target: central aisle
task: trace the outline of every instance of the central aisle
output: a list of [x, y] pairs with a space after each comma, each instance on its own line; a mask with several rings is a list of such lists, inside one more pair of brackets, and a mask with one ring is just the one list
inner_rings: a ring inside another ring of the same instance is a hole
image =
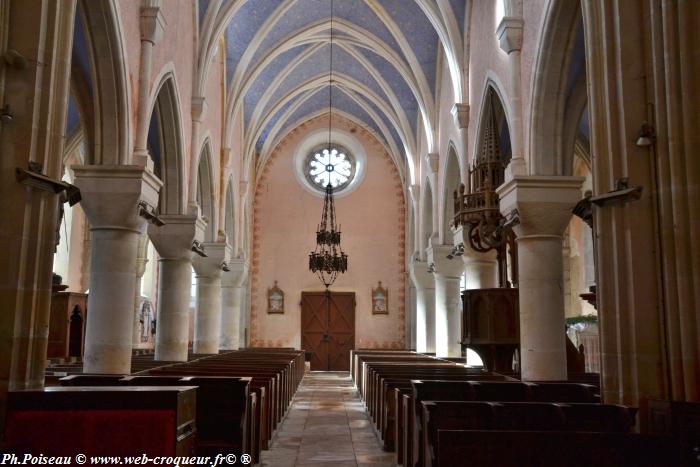
[[348, 466], [361, 466], [388, 467], [393, 465], [393, 453], [388, 453], [383, 451], [359, 396], [347, 372], [313, 372], [305, 376], [295, 396], [291, 407], [285, 419], [279, 428], [270, 450], [262, 453], [261, 466], [275, 467], [310, 466], [316, 467], [325, 466], [343, 467]]

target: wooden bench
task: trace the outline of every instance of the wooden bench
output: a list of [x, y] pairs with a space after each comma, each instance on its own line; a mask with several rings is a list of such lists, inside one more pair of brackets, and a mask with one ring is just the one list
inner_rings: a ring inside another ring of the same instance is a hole
[[195, 454], [196, 422], [196, 388], [188, 386], [168, 387], [54, 387], [38, 390], [12, 391], [8, 393], [4, 451], [19, 454], [30, 453], [59, 456], [73, 456], [77, 454], [113, 456], [190, 456]]
[[635, 410], [620, 405], [576, 404], [566, 404], [535, 402], [468, 402], [446, 401], [422, 401], [422, 422], [423, 466], [435, 467], [438, 430], [490, 430], [513, 431], [581, 431], [619, 433], [630, 433], [634, 424]]
[[259, 459], [259, 451], [267, 448], [274, 429], [281, 420], [303, 375], [303, 352], [286, 350], [278, 351], [269, 351], [259, 350], [251, 351], [247, 350], [231, 352], [198, 360], [194, 362], [153, 369], [145, 373], [151, 375], [204, 375], [251, 376], [251, 389], [258, 397], [258, 406], [255, 418], [255, 438], [251, 442], [254, 459]]
[[94, 375], [74, 375], [59, 380], [62, 386], [98, 386], [102, 385], [135, 386], [196, 386], [197, 416], [197, 455], [209, 455], [250, 452], [250, 444], [248, 428], [254, 416], [248, 417], [251, 402], [249, 390], [251, 377], [185, 376], [126, 376], [115, 381], [114, 377]]
[[[541, 400], [541, 394], [546, 393], [552, 395], [552, 402], [598, 403], [594, 388], [584, 384], [579, 391], [567, 387], [578, 383], [551, 383], [552, 388], [540, 391], [538, 387], [549, 383], [470, 381], [428, 381], [412, 380], [411, 422], [413, 432], [412, 451], [412, 460], [415, 466], [422, 467], [423, 463], [422, 422], [422, 401], [483, 401], [506, 402], [535, 402]], [[561, 388], [561, 392], [557, 392], [555, 388]]]
[[435, 465], [455, 467], [582, 467], [674, 467], [679, 465], [677, 451], [673, 449], [672, 437], [621, 433], [564, 432], [550, 431], [439, 430]]

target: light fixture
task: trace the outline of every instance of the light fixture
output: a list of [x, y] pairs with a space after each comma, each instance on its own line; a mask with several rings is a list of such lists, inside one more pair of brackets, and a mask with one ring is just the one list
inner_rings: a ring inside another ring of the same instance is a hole
[[[342, 250], [340, 245], [341, 233], [336, 221], [333, 191], [330, 175], [325, 190], [322, 218], [316, 233], [316, 248], [309, 256], [309, 269], [317, 275], [326, 288], [327, 296], [330, 287], [336, 279], [338, 274], [347, 271], [348, 257]], [[331, 151], [332, 121], [332, 112], [333, 58], [333, 0], [331, 0], [330, 29], [329, 78], [328, 82], [329, 96], [328, 151]], [[330, 174], [335, 168], [330, 164], [325, 168]], [[330, 308], [330, 299], [327, 304]]]
[[640, 147], [646, 147], [650, 146], [655, 142], [656, 138], [654, 128], [645, 121], [642, 124], [638, 134], [638, 137], [636, 141], [636, 145]]
[[0, 108], [0, 120], [4, 123], [8, 123], [12, 121], [14, 116], [10, 113], [10, 109], [9, 105], [5, 105], [4, 107]]

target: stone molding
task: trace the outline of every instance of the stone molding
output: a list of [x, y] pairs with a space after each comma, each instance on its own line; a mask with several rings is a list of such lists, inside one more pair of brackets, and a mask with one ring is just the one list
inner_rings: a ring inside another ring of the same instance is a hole
[[196, 256], [193, 257], [193, 266], [197, 275], [198, 276], [215, 278], [220, 276], [227, 273], [223, 271], [223, 264], [228, 262], [231, 255], [231, 247], [225, 242], [206, 242], [202, 244], [206, 257]]
[[82, 196], [81, 205], [90, 223], [91, 229], [124, 229], [142, 232], [146, 221], [139, 213], [139, 204], [141, 200], [151, 207], [158, 206], [159, 194], [162, 183], [154, 174], [141, 166], [127, 165], [75, 165], [71, 167], [75, 174], [75, 185], [80, 188]]
[[524, 20], [520, 17], [504, 17], [499, 24], [496, 30], [496, 35], [499, 41], [499, 45], [502, 50], [508, 54], [521, 50], [522, 46], [523, 30]]
[[437, 173], [439, 168], [439, 153], [428, 153], [426, 156], [426, 162], [431, 173]]
[[469, 104], [463, 103], [455, 103], [451, 109], [451, 113], [454, 119], [456, 126], [460, 129], [467, 129], [469, 126], [470, 118], [469, 116], [470, 108]]
[[464, 264], [461, 260], [455, 259], [448, 259], [447, 255], [451, 254], [454, 245], [432, 245], [426, 249], [428, 263], [434, 264], [435, 270], [435, 274], [441, 276], [454, 278], [461, 277], [464, 271]]
[[150, 42], [155, 45], [157, 43], [161, 40], [167, 23], [160, 7], [158, 6], [145, 6], [141, 8], [140, 21], [140, 28], [141, 40]]
[[194, 253], [191, 248], [194, 240], [201, 242], [203, 241], [206, 228], [204, 221], [197, 215], [160, 215], [159, 217], [165, 222], [164, 226], [159, 227], [152, 225], [148, 225], [148, 234], [150, 239], [158, 253], [161, 259], [183, 259], [192, 260]]
[[423, 261], [415, 260], [411, 262], [409, 271], [410, 277], [416, 288], [424, 290], [427, 289], [434, 289], [435, 286], [433, 274], [429, 270], [429, 263]]
[[585, 178], [570, 176], [525, 176], [517, 175], [496, 189], [500, 199], [501, 214], [508, 216], [516, 209], [521, 223], [514, 228], [516, 235], [520, 238], [533, 235], [541, 235], [562, 236], [572, 216], [572, 209], [583, 196], [581, 191]]
[[230, 270], [222, 275], [222, 287], [242, 287], [248, 277], [250, 266], [248, 261], [240, 258], [232, 259], [227, 263]]

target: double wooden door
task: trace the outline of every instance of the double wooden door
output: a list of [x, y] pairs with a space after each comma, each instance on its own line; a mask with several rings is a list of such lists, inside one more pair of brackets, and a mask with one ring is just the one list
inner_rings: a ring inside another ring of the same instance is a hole
[[310, 364], [312, 371], [349, 371], [349, 358], [350, 350], [354, 349], [355, 325], [355, 294], [351, 292], [302, 292], [302, 307], [301, 326], [302, 348], [311, 353]]

